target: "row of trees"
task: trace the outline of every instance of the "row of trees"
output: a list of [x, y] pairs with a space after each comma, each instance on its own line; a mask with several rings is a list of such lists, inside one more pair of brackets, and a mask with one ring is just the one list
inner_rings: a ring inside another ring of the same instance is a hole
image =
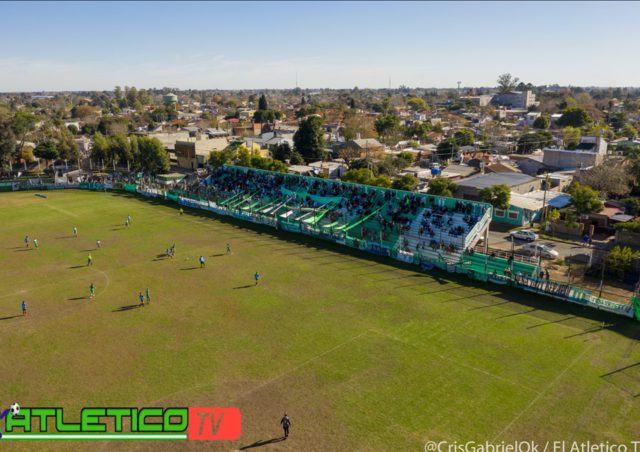
[[152, 174], [156, 174], [170, 170], [170, 162], [168, 154], [162, 143], [156, 138], [119, 135], [105, 136], [98, 132], [93, 137], [94, 144], [91, 153], [91, 159], [97, 165], [101, 164], [108, 167], [116, 165], [123, 167], [128, 165], [133, 170], [137, 170]]
[[288, 171], [287, 166], [283, 161], [275, 159], [262, 157], [256, 152], [252, 152], [243, 144], [235, 146], [230, 146], [221, 151], [211, 151], [209, 159], [209, 164], [214, 168], [218, 168], [226, 164], [232, 164], [245, 167], [255, 168], [286, 173]]

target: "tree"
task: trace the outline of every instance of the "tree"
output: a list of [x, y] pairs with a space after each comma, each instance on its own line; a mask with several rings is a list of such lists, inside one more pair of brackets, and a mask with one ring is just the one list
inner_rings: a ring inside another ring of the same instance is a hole
[[258, 110], [268, 110], [268, 103], [266, 98], [264, 94], [262, 94], [259, 99], [258, 106]]
[[609, 160], [588, 170], [578, 171], [574, 176], [574, 181], [590, 187], [598, 191], [606, 198], [610, 196], [622, 197], [630, 193], [631, 187], [634, 181], [629, 166], [626, 162], [621, 163], [614, 160]]
[[68, 129], [62, 128], [52, 136], [56, 143], [60, 158], [65, 160], [72, 161], [77, 161], [79, 158], [79, 147], [74, 138], [74, 137]]
[[452, 158], [459, 150], [459, 146], [455, 138], [448, 138], [441, 141], [437, 146], [437, 154], [439, 158], [444, 160]]
[[399, 190], [414, 191], [417, 186], [418, 182], [417, 177], [411, 174], [406, 174], [399, 178], [393, 181], [392, 188]]
[[44, 159], [48, 161], [57, 159], [59, 155], [55, 142], [50, 140], [40, 141], [36, 147], [34, 153], [36, 157]]
[[557, 209], [553, 208], [547, 212], [546, 217], [546, 221], [553, 223], [554, 223], [560, 219], [560, 213]]
[[348, 167], [351, 167], [351, 163], [355, 160], [359, 159], [361, 155], [361, 151], [356, 148], [351, 146], [346, 146], [339, 151], [339, 158], [343, 159]]
[[454, 132], [454, 138], [458, 146], [470, 146], [474, 144], [474, 133], [469, 129], [462, 129]]
[[392, 114], [388, 114], [380, 116], [376, 119], [374, 125], [376, 130], [380, 136], [383, 140], [387, 138], [394, 132], [400, 129], [400, 119], [396, 116]]
[[220, 167], [231, 162], [233, 156], [233, 152], [229, 149], [227, 149], [220, 151], [211, 151], [209, 158], [209, 165], [215, 169]]
[[638, 132], [631, 124], [627, 123], [622, 127], [622, 130], [620, 131], [620, 135], [627, 138], [631, 140], [635, 139], [638, 134]]
[[563, 110], [562, 115], [558, 120], [557, 123], [559, 126], [564, 127], [569, 126], [579, 128], [587, 125], [592, 122], [592, 119], [584, 108], [578, 107], [571, 107]]
[[414, 138], [422, 142], [426, 140], [431, 129], [431, 124], [428, 122], [414, 122], [404, 130], [404, 134], [406, 138], [410, 139]]
[[272, 158], [279, 161], [284, 162], [291, 158], [292, 150], [288, 142], [284, 142], [282, 143], [271, 146], [270, 150]]
[[497, 184], [480, 190], [479, 195], [481, 200], [490, 204], [495, 208], [504, 209], [509, 208], [510, 204], [510, 197], [511, 191], [508, 185], [502, 184]]
[[626, 123], [627, 125], [628, 117], [625, 112], [618, 112], [616, 113], [612, 113], [608, 115], [607, 121], [613, 128], [617, 130], [622, 128]]
[[497, 82], [498, 84], [498, 90], [500, 94], [505, 94], [509, 92], [514, 90], [518, 84], [519, 80], [517, 77], [513, 78], [510, 73], [506, 73], [498, 76]]
[[304, 165], [305, 161], [301, 154], [297, 151], [293, 150], [291, 154], [290, 162], [288, 162], [292, 165]]
[[5, 120], [0, 122], [0, 169], [10, 160], [16, 149], [16, 139], [12, 129], [9, 121]]
[[458, 186], [448, 178], [438, 176], [430, 180], [428, 187], [428, 193], [436, 196], [453, 197], [456, 190]]
[[575, 149], [579, 145], [582, 135], [581, 130], [575, 127], [567, 126], [562, 131], [562, 137], [565, 150], [566, 149]]
[[103, 164], [108, 165], [110, 162], [109, 143], [106, 137], [100, 133], [96, 132], [93, 137], [93, 145], [91, 151], [91, 160], [96, 164]]
[[545, 115], [542, 115], [537, 118], [536, 119], [533, 124], [533, 127], [537, 129], [548, 129], [550, 124], [550, 122], [549, 117]]
[[392, 187], [392, 183], [391, 179], [386, 176], [382, 175], [370, 179], [369, 183], [370, 185], [377, 186], [385, 188], [390, 188]]
[[14, 134], [20, 142], [18, 149], [18, 151], [22, 151], [28, 133], [34, 130], [36, 123], [36, 119], [35, 115], [29, 112], [23, 111], [17, 111], [14, 116], [12, 122], [12, 129]]
[[293, 135], [295, 151], [299, 152], [306, 161], [313, 161], [321, 159], [323, 155], [324, 143], [324, 133], [321, 127], [321, 119], [314, 116], [306, 119], [301, 122], [298, 131]]
[[115, 161], [122, 166], [125, 166], [127, 161], [132, 162], [133, 160], [133, 155], [132, 155], [130, 142], [125, 135], [115, 135], [108, 138], [109, 145], [109, 150], [111, 157], [112, 161], [116, 160]]
[[640, 257], [640, 251], [635, 251], [628, 247], [615, 246], [610, 252], [606, 260], [606, 267], [610, 273], [615, 274], [620, 277], [623, 277], [624, 273], [629, 272], [632, 268], [634, 260]]
[[407, 104], [411, 110], [418, 112], [422, 112], [427, 110], [427, 105], [425, 100], [421, 98], [410, 98], [407, 102]]
[[145, 172], [153, 175], [164, 172], [169, 171], [170, 167], [170, 162], [168, 153], [160, 141], [154, 137], [141, 137], [138, 138], [139, 160], [140, 158], [139, 167]]
[[578, 214], [587, 214], [597, 212], [603, 209], [603, 204], [597, 191], [588, 186], [580, 184], [579, 182], [575, 182], [570, 186], [569, 193], [572, 199], [572, 203]]
[[347, 140], [355, 139], [359, 136], [364, 139], [369, 138], [377, 138], [378, 135], [375, 128], [373, 119], [360, 115], [353, 114], [346, 117], [340, 129], [342, 136]]
[[341, 180], [347, 182], [357, 183], [362, 184], [368, 184], [370, 180], [374, 177], [373, 173], [370, 169], [364, 168], [360, 168], [358, 169], [351, 169], [343, 174]]

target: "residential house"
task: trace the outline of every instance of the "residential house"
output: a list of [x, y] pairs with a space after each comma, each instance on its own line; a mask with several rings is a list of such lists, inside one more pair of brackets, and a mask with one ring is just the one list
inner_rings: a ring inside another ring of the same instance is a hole
[[317, 161], [310, 163], [307, 165], [314, 169], [314, 174], [323, 174], [330, 179], [340, 179], [344, 173], [348, 170], [348, 166], [344, 162], [338, 161], [331, 161], [327, 162], [321, 161]]
[[600, 137], [582, 137], [578, 146], [574, 149], [546, 148], [542, 151], [544, 152], [543, 163], [548, 167], [560, 170], [567, 169], [581, 169], [596, 166], [603, 162], [607, 152], [607, 141]]
[[211, 152], [215, 150], [219, 151], [225, 149], [229, 143], [226, 137], [221, 138], [185, 141], [177, 141], [175, 144], [175, 153], [177, 160], [178, 167], [185, 169], [195, 170], [203, 167], [208, 159]]
[[369, 157], [374, 158], [379, 158], [384, 152], [384, 146], [379, 142], [375, 139], [369, 138], [364, 139], [356, 139], [350, 140], [344, 145], [348, 148], [354, 149], [359, 151], [361, 158]]
[[502, 94], [497, 94], [493, 97], [491, 102], [496, 105], [503, 106], [510, 108], [521, 109], [527, 109], [531, 106], [536, 104], [536, 97], [530, 89], [525, 91], [513, 91]]
[[468, 200], [480, 200], [479, 194], [482, 189], [501, 184], [507, 185], [514, 192], [522, 194], [541, 189], [542, 181], [528, 175], [520, 173], [505, 173], [496, 173], [475, 175], [457, 182], [457, 188], [455, 197]]
[[566, 207], [571, 204], [571, 197], [564, 193], [553, 191], [536, 190], [525, 194], [515, 192], [511, 192], [510, 201], [510, 205], [508, 209], [502, 209], [494, 208], [493, 213], [492, 221], [509, 224], [518, 227], [530, 226], [533, 222], [538, 221], [542, 218], [543, 211], [545, 207], [559, 209]]

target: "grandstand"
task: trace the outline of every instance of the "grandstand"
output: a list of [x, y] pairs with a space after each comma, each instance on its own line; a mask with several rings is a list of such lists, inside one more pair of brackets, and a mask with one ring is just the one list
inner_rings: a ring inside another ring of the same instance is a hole
[[488, 229], [491, 217], [491, 206], [487, 204], [336, 181], [227, 165], [220, 168], [201, 182], [199, 187], [189, 187], [189, 193], [196, 192], [199, 199], [207, 199], [211, 207], [224, 213], [272, 225], [280, 229], [314, 235], [375, 253], [414, 263], [430, 262], [443, 268], [460, 263], [465, 250], [471, 248]]

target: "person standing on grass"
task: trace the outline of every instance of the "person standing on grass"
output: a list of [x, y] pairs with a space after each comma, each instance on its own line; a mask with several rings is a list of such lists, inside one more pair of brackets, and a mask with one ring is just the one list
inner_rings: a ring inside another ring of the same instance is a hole
[[180, 215], [181, 217], [184, 213], [183, 207], [182, 209], [181, 207], [179, 211]]
[[34, 238], [33, 242], [36, 249], [40, 248], [39, 247], [38, 239], [36, 239]]
[[30, 239], [29, 235], [25, 235], [24, 242], [25, 242], [25, 246], [28, 248], [29, 247]]
[[199, 257], [200, 267], [201, 268], [205, 268], [205, 259], [202, 255]]
[[150, 304], [150, 289], [148, 288], [146, 288], [146, 303], [147, 305]]
[[97, 240], [96, 243], [97, 248], [100, 249], [101, 247], [101, 240]]
[[144, 301], [144, 296], [142, 292], [139, 292], [139, 298], [140, 302], [139, 306], [143, 307], [145, 306]]
[[125, 227], [129, 227], [129, 222], [128, 217], [125, 221]]
[[23, 316], [27, 316], [27, 305], [25, 301], [23, 301], [21, 306], [22, 310], [22, 314]]
[[95, 296], [95, 287], [94, 283], [91, 283], [90, 288], [90, 300], [94, 298]]
[[130, 215], [128, 215], [127, 219], [129, 224], [132, 224], [132, 216]]
[[90, 253], [88, 256], [87, 266], [92, 266], [93, 263], [92, 256]]
[[77, 227], [74, 227], [73, 230], [73, 235], [76, 239], [78, 235], [78, 231]]
[[260, 275], [256, 270], [254, 277], [255, 281], [255, 285], [257, 286], [259, 282], [260, 276]]
[[284, 439], [288, 438], [289, 433], [289, 429], [291, 425], [291, 423], [290, 419], [286, 413], [285, 413], [280, 422], [282, 426], [284, 433]]
[[231, 254], [231, 248], [229, 243], [227, 243], [226, 246], [226, 252], [227, 254]]

